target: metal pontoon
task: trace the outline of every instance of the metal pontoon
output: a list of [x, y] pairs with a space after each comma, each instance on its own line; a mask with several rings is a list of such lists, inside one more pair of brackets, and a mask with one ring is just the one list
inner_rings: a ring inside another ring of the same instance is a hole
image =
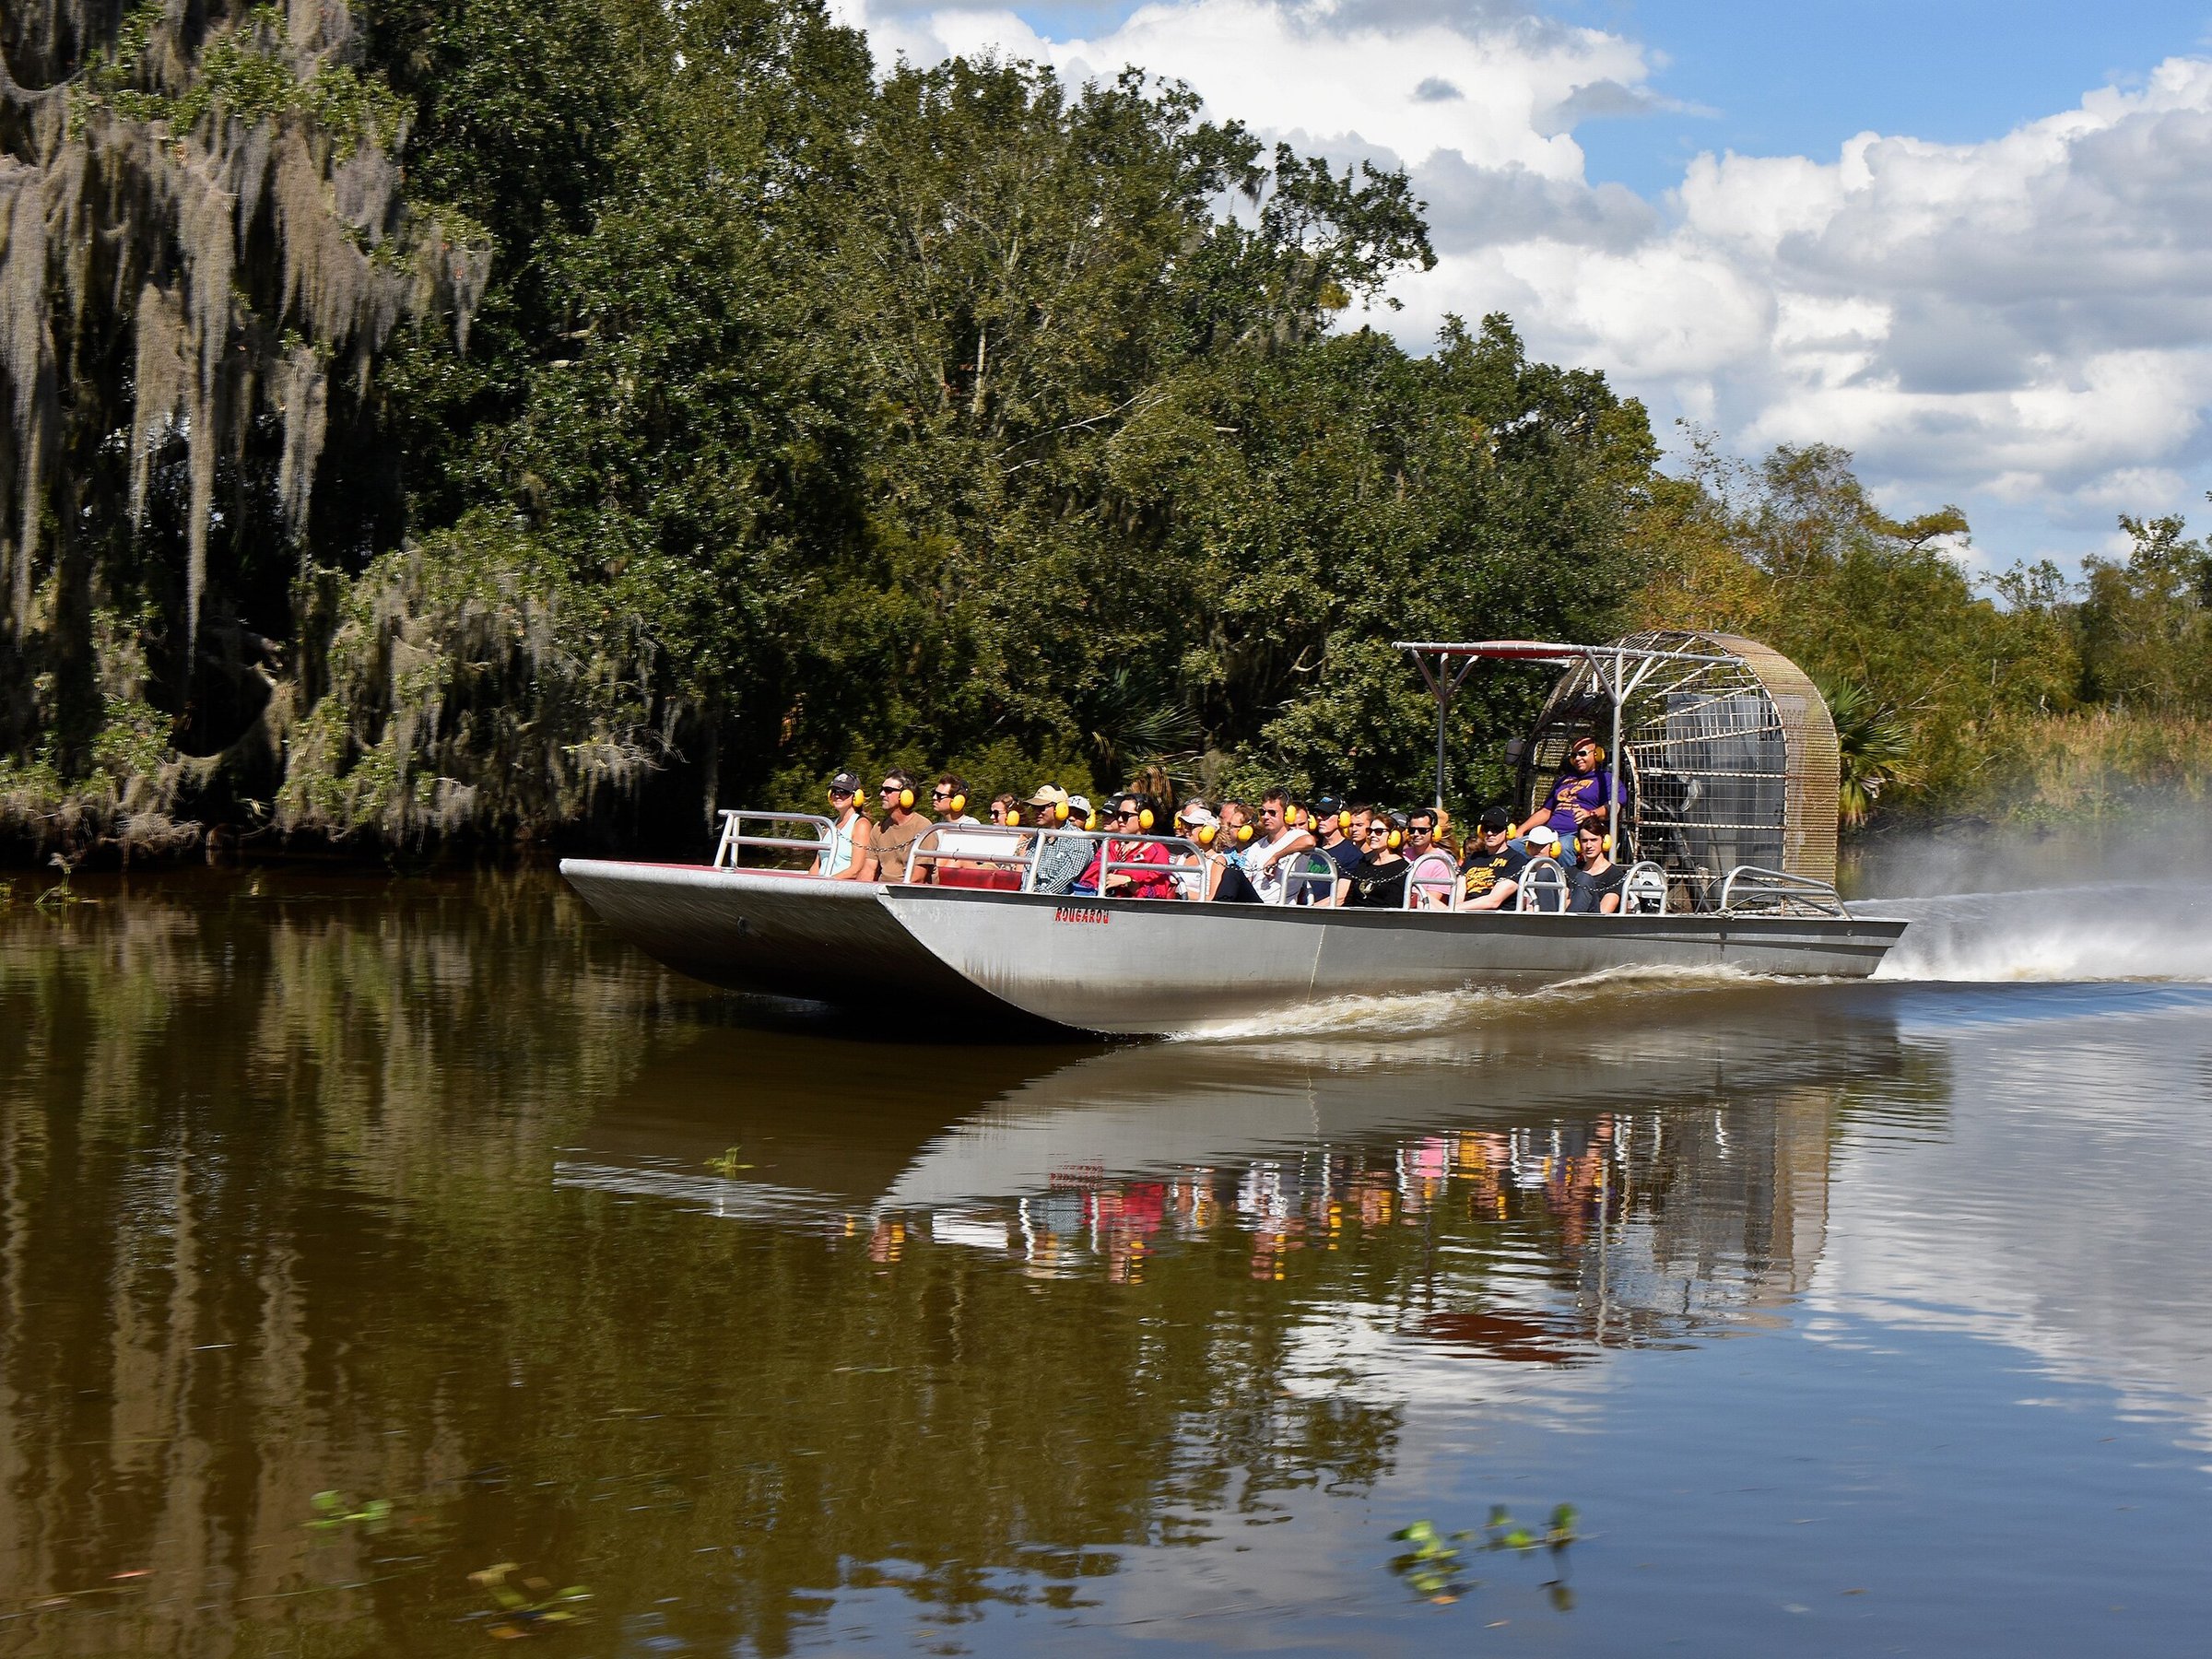
[[[935, 825], [912, 845], [900, 882], [837, 882], [789, 868], [743, 868], [747, 852], [826, 860], [833, 826], [818, 815], [726, 811], [712, 862], [700, 866], [567, 859], [560, 870], [594, 910], [627, 939], [679, 971], [731, 989], [849, 1006], [905, 1023], [1055, 1027], [1111, 1034], [1184, 1033], [1339, 998], [1527, 987], [1624, 969], [1853, 978], [1869, 975], [1907, 924], [1852, 915], [1834, 892], [1835, 737], [1818, 693], [1794, 665], [1755, 642], [1720, 635], [1639, 635], [1601, 647], [1516, 641], [1407, 643], [1439, 702], [1441, 735], [1452, 696], [1477, 660], [1543, 663], [1565, 667], [1521, 757], [1524, 797], [1533, 803], [1547, 759], [1562, 764], [1573, 736], [1596, 732], [1613, 738], [1612, 814], [1630, 868], [1620, 914], [1565, 914], [1567, 874], [1550, 858], [1529, 865], [1512, 909], [1463, 911], [1454, 872], [1416, 865], [1400, 911], [1334, 908], [1332, 871], [1291, 873], [1284, 905], [1203, 902], [1194, 897], [1215, 854], [1182, 836]], [[1102, 861], [1101, 875], [1169, 876], [1175, 898], [1074, 896], [1038, 890], [1041, 853], [1058, 836], [1083, 840]], [[1167, 866], [1138, 856], [1145, 845], [1165, 848]]]

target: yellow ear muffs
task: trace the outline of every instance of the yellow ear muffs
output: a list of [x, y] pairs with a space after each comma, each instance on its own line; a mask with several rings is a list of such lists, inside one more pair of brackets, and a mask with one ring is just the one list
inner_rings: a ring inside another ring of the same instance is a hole
[[1348, 831], [1351, 826], [1352, 817], [1349, 811], [1340, 812], [1336, 815], [1336, 826], [1340, 833]]
[[957, 815], [964, 812], [967, 803], [967, 798], [964, 794], [955, 794], [950, 802], [951, 810]]
[[1296, 828], [1300, 826], [1302, 817], [1301, 809], [1294, 804], [1286, 808], [1286, 823], [1288, 827]]
[[1396, 850], [1402, 845], [1403, 838], [1402, 832], [1394, 829], [1387, 834], [1386, 844], [1392, 850]]
[[1156, 819], [1151, 808], [1141, 808], [1138, 817], [1140, 831], [1148, 832], [1153, 829]]
[[1195, 839], [1201, 846], [1210, 847], [1216, 839], [1218, 831], [1217, 827], [1209, 825], [1198, 829]]
[[1056, 803], [1052, 806], [1051, 810], [1054, 822], [1064, 824], [1069, 817], [1070, 809], [1065, 803]]
[[915, 802], [915, 795], [912, 788], [902, 788], [897, 797], [899, 806], [903, 809], [912, 809]]
[[1087, 831], [1094, 832], [1098, 830], [1099, 819], [1098, 816], [1094, 810], [1085, 818], [1084, 827]]
[[1250, 841], [1253, 833], [1253, 826], [1247, 824], [1241, 824], [1236, 830], [1236, 840], [1241, 844]]

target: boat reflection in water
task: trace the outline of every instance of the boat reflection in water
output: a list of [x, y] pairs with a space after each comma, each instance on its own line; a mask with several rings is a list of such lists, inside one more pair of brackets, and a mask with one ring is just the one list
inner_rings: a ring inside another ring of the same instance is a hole
[[[1708, 1644], [1716, 1604], [1745, 1611], [1743, 1651], [2191, 1651], [2212, 1525], [2199, 1466], [2212, 1441], [2210, 988], [1621, 981], [1512, 996], [1341, 1001], [1230, 1041], [1081, 1050], [894, 1044], [853, 1021], [772, 1017], [667, 975], [529, 880], [377, 886], [275, 879], [93, 889], [103, 902], [0, 921], [0, 1654], [485, 1652], [488, 1563], [591, 1588], [591, 1621], [559, 1639], [574, 1653], [1111, 1645], [1124, 1626], [1202, 1644], [1424, 1651], [1511, 1617], [1513, 1641], [1613, 1653]], [[1389, 1575], [1387, 1532], [1418, 1515], [1477, 1525], [1490, 1501], [1524, 1499], [1591, 1515], [1571, 1618], [1500, 1563], [1477, 1606], [1432, 1609]], [[1773, 1592], [1815, 1583], [1801, 1616]]]
[[1347, 1005], [1342, 1030], [1251, 1041], [1120, 1047], [1004, 1084], [971, 1110], [857, 1103], [827, 1124], [795, 1122], [777, 1105], [773, 1069], [738, 1100], [695, 1073], [696, 1054], [665, 1059], [591, 1124], [554, 1172], [563, 1185], [677, 1199], [706, 1212], [862, 1233], [885, 1263], [923, 1242], [972, 1248], [1020, 1263], [1027, 1275], [1136, 1281], [1161, 1252], [1236, 1252], [1253, 1279], [1280, 1281], [1300, 1253], [1342, 1253], [1348, 1240], [1396, 1236], [1411, 1253], [1389, 1302], [1317, 1294], [1302, 1323], [1297, 1371], [1342, 1388], [1364, 1369], [1385, 1392], [1405, 1392], [1410, 1373], [1377, 1344], [1407, 1336], [1489, 1359], [1572, 1366], [1612, 1346], [1677, 1340], [1749, 1319], [1805, 1288], [1824, 1246], [1830, 1143], [1856, 1098], [1942, 1093], [1940, 1059], [1907, 1047], [1879, 994], [1836, 994], [1808, 1020], [1776, 1020], [1770, 991], [1602, 986], [1455, 1010], [1471, 1023], [1422, 1036], [1373, 1030], [1401, 1009]]

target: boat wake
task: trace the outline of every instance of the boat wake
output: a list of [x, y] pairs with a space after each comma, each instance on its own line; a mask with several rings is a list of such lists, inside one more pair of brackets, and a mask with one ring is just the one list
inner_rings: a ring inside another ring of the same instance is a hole
[[1320, 1037], [1418, 1037], [1463, 1029], [1502, 1017], [1568, 1008], [1624, 994], [1672, 991], [1693, 993], [1724, 987], [1824, 982], [1753, 974], [1735, 968], [1687, 969], [1677, 967], [1622, 966], [1526, 990], [1488, 989], [1381, 995], [1349, 994], [1296, 1007], [1238, 1018], [1199, 1023], [1168, 1037], [1169, 1041], [1223, 1043], [1256, 1042]]
[[1912, 924], [1877, 971], [1877, 980], [1989, 982], [2129, 981], [2212, 982], [2212, 884], [2103, 883], [2077, 887], [1903, 900], [1856, 901], [1854, 913], [1909, 919]]

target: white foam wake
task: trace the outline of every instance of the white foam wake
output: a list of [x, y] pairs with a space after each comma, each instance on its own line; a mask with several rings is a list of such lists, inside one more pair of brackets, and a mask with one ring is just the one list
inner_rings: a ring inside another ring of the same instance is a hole
[[1687, 992], [1726, 986], [1785, 982], [1730, 967], [1691, 968], [1625, 965], [1527, 990], [1485, 989], [1390, 994], [1347, 994], [1295, 1007], [1231, 1019], [1203, 1022], [1170, 1037], [1170, 1041], [1227, 1043], [1332, 1036], [1414, 1037], [1463, 1029], [1506, 1015], [1578, 1005], [1633, 991], [1639, 994], [1673, 989]]
[[2212, 884], [2108, 884], [1929, 899], [1857, 901], [1853, 907], [1859, 913], [1906, 918], [1912, 924], [1877, 972], [1884, 980], [1976, 982], [2147, 981], [2212, 982]]

